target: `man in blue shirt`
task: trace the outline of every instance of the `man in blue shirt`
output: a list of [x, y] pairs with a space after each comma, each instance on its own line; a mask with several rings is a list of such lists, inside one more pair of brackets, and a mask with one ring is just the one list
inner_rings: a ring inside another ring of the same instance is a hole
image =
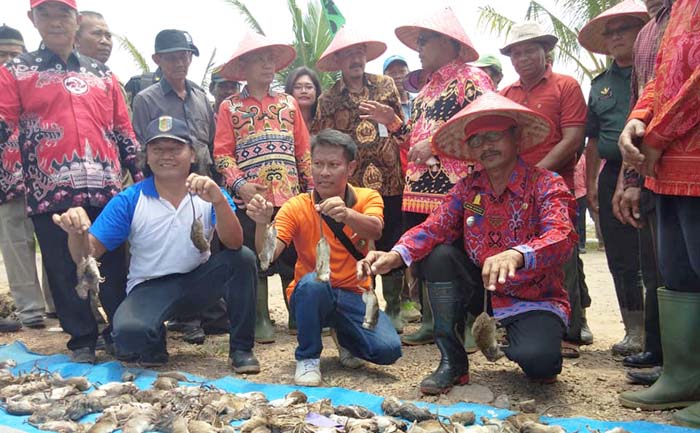
[[[259, 373], [260, 365], [251, 351], [254, 343], [256, 260], [251, 250], [242, 246], [243, 236], [232, 199], [211, 178], [193, 173], [196, 155], [185, 121], [162, 115], [148, 125], [144, 142], [145, 152], [144, 172], [148, 177], [113, 198], [93, 224], [83, 209], [78, 207], [53, 216], [54, 222], [68, 233], [68, 243], [73, 260], [78, 263], [89, 254], [98, 259], [103, 254], [129, 241], [131, 257], [125, 299], [114, 314], [113, 337], [117, 358], [126, 361], [136, 361], [145, 366], [163, 365], [167, 362], [165, 321], [177, 315], [190, 314], [204, 310], [222, 297], [226, 299], [231, 326], [229, 359], [236, 373]], [[225, 249], [212, 256], [207, 245], [215, 231]], [[198, 231], [193, 225], [198, 220], [201, 225]], [[199, 231], [197, 245], [195, 234]]]

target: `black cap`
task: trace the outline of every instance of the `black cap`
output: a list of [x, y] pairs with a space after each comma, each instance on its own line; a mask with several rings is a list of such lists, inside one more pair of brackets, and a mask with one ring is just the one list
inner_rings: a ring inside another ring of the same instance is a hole
[[199, 56], [199, 50], [193, 43], [192, 38], [188, 32], [174, 29], [166, 29], [158, 33], [155, 40], [155, 54], [182, 51], [191, 51], [195, 56]]
[[24, 48], [25, 46], [24, 41], [22, 35], [19, 31], [4, 24], [0, 28], [0, 44], [7, 45], [16, 45], [20, 46]]
[[150, 122], [146, 130], [145, 145], [159, 138], [168, 138], [176, 140], [186, 144], [191, 144], [192, 142], [187, 125], [184, 121], [170, 116], [162, 116]]
[[217, 69], [211, 73], [211, 82], [214, 83], [232, 82], [237, 84], [240, 85], [240, 82], [232, 80], [230, 80], [226, 78], [221, 75], [221, 69]]

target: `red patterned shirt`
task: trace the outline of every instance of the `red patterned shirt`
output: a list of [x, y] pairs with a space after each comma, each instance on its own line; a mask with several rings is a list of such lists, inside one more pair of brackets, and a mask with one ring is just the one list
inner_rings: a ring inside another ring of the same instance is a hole
[[137, 181], [143, 176], [136, 167], [136, 155], [138, 144], [131, 126], [126, 105], [117, 79], [104, 64], [73, 51], [66, 62], [42, 45], [38, 51], [21, 55], [0, 69], [0, 142], [5, 168], [14, 171], [18, 168], [11, 142], [12, 131], [19, 130], [18, 140], [24, 172], [28, 210], [30, 215], [60, 211], [75, 206], [91, 206], [102, 207], [115, 195], [121, 191], [121, 160]]
[[11, 135], [7, 142], [0, 146], [0, 204], [10, 201], [18, 197], [23, 197], [25, 194], [25, 188], [23, 178], [22, 161], [18, 141], [18, 131], [14, 131]]
[[237, 195], [241, 186], [248, 182], [253, 182], [269, 187], [265, 198], [278, 207], [301, 192], [305, 192], [311, 183], [311, 164], [308, 131], [296, 101], [293, 97], [284, 93], [271, 91], [260, 101], [250, 95], [246, 86], [241, 93], [227, 98], [221, 103], [217, 117], [216, 134], [214, 141], [214, 157], [217, 170], [224, 176], [226, 185]]
[[644, 121], [647, 125], [644, 142], [650, 146], [663, 152], [656, 168], [656, 178], [646, 177], [645, 185], [658, 194], [686, 196], [700, 196], [700, 114], [700, 3], [696, 0], [676, 0], [672, 8], [668, 24], [659, 49], [654, 78], [646, 86], [630, 117]]
[[[425, 139], [429, 139], [441, 125], [483, 93], [494, 90], [492, 82], [486, 73], [477, 68], [471, 67], [461, 62], [453, 61], [431, 74], [429, 81], [414, 100], [411, 118], [407, 125], [400, 130], [399, 134], [407, 134], [408, 138], [405, 144], [408, 148]], [[421, 161], [421, 163], [409, 162], [407, 166], [402, 209], [407, 212], [428, 214], [440, 204], [444, 196], [459, 179], [467, 175], [472, 164], [456, 159], [433, 156], [435, 164], [426, 165], [427, 161]]]
[[461, 237], [469, 259], [480, 268], [487, 258], [508, 249], [515, 249], [524, 255], [524, 267], [516, 272], [515, 277], [504, 285], [499, 285], [492, 295], [492, 304], [495, 318], [501, 319], [532, 310], [544, 310], [554, 312], [567, 324], [570, 311], [567, 294], [564, 289], [562, 265], [569, 257], [577, 240], [577, 236], [572, 221], [575, 215], [575, 200], [561, 177], [547, 170], [527, 165], [519, 159], [505, 190], [500, 196], [496, 196], [485, 171], [479, 168], [470, 176], [461, 179], [447, 195], [441, 205], [421, 224], [406, 232], [394, 247], [407, 265], [424, 258], [438, 245], [452, 243]]

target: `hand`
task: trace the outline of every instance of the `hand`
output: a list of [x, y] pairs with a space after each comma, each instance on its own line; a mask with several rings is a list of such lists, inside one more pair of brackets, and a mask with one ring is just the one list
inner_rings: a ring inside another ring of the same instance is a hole
[[514, 278], [516, 269], [522, 267], [524, 263], [524, 258], [521, 253], [513, 249], [509, 249], [486, 259], [482, 268], [482, 277], [485, 288], [490, 291], [495, 291], [497, 284], [501, 285], [505, 284], [508, 278]]
[[416, 163], [417, 164], [425, 164], [428, 159], [432, 156], [432, 152], [429, 139], [425, 139], [420, 141], [410, 148], [408, 155], [408, 160]]
[[620, 172], [616, 183], [616, 187], [612, 197], [612, 213], [621, 223], [625, 223], [622, 217], [621, 210], [621, 201], [624, 191], [624, 174], [625, 168], [624, 165]]
[[252, 182], [248, 182], [241, 186], [238, 191], [238, 194], [246, 206], [252, 199], [256, 194], [262, 194], [268, 189], [261, 185]]
[[260, 194], [256, 194], [248, 203], [246, 210], [246, 214], [254, 221], [258, 224], [269, 224], [272, 218], [274, 207], [272, 203], [268, 201]]
[[328, 216], [332, 218], [336, 221], [340, 223], [344, 223], [347, 218], [349, 211], [344, 202], [340, 197], [336, 196], [324, 200], [321, 202], [315, 205], [316, 211]]
[[192, 172], [187, 178], [186, 183], [189, 193], [196, 195], [206, 202], [216, 205], [226, 200], [219, 186], [210, 178], [206, 176], [202, 176]]
[[641, 188], [639, 187], [629, 187], [621, 194], [619, 216], [616, 213], [615, 216], [623, 223], [629, 224], [636, 228], [640, 228], [644, 226], [641, 220], [640, 206]]
[[362, 113], [360, 116], [361, 119], [369, 119], [385, 125], [391, 124], [395, 118], [395, 112], [390, 106], [374, 101], [368, 100], [360, 103], [359, 108]]
[[640, 120], [636, 119], [628, 121], [620, 135], [618, 142], [618, 146], [622, 154], [624, 161], [638, 168], [644, 160], [644, 157], [636, 143], [640, 143], [644, 136], [645, 132], [646, 124]]
[[643, 143], [641, 147], [641, 152], [644, 157], [643, 163], [640, 167], [640, 174], [643, 176], [656, 177], [656, 165], [662, 154], [662, 151], [651, 147]]
[[599, 210], [598, 189], [596, 184], [587, 186], [587, 199], [588, 209], [592, 212], [598, 214]]
[[389, 252], [377, 251], [370, 251], [365, 258], [357, 262], [356, 271], [358, 280], [362, 280], [373, 275], [382, 275], [387, 273], [394, 269], [399, 267], [403, 264], [403, 260], [397, 252], [393, 251]]
[[91, 225], [90, 219], [85, 210], [81, 206], [69, 209], [61, 215], [57, 214], [53, 214], [52, 219], [54, 223], [60, 227], [67, 233], [70, 235], [82, 235], [88, 230]]

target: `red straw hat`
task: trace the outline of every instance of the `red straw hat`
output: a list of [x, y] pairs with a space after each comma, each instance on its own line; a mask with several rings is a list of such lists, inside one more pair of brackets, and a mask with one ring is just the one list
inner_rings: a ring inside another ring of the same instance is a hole
[[483, 132], [486, 124], [490, 125], [489, 130], [501, 130], [505, 128], [499, 128], [498, 117], [502, 118], [502, 124], [506, 127], [512, 126], [514, 121], [519, 131], [518, 149], [520, 153], [528, 148], [534, 147], [547, 141], [550, 137], [554, 128], [552, 121], [545, 116], [515, 102], [494, 92], [487, 92], [472, 102], [439, 128], [431, 140], [433, 151], [438, 155], [463, 160], [473, 160], [477, 159], [476, 155], [472, 155], [472, 151], [465, 141], [476, 133]]
[[266, 48], [275, 50], [275, 73], [289, 66], [294, 60], [296, 56], [296, 50], [290, 45], [277, 43], [273, 42], [266, 37], [252, 31], [248, 31], [240, 42], [231, 58], [222, 68], [220, 74], [225, 78], [232, 81], [245, 81], [246, 79], [243, 74], [241, 58], [245, 55], [254, 51]]
[[387, 45], [383, 42], [371, 39], [356, 29], [350, 28], [344, 25], [336, 34], [330, 44], [316, 63], [316, 68], [321, 71], [328, 72], [339, 71], [341, 68], [337, 63], [335, 54], [345, 49], [353, 46], [362, 45], [366, 46], [366, 58], [367, 62], [375, 59], [381, 56], [387, 50]]
[[30, 9], [33, 9], [44, 3], [51, 1], [64, 4], [67, 6], [71, 7], [73, 9], [78, 10], [76, 0], [30, 0]]
[[625, 0], [620, 3], [608, 9], [587, 23], [580, 31], [578, 36], [578, 40], [582, 46], [588, 50], [596, 53], [608, 55], [605, 32], [606, 32], [606, 26], [610, 20], [623, 17], [636, 18], [640, 20], [640, 26], [648, 21], [650, 18], [645, 7], [632, 0]]
[[469, 62], [477, 60], [479, 55], [463, 27], [450, 7], [447, 7], [429, 17], [421, 19], [413, 25], [405, 26], [401, 26], [395, 29], [395, 33], [398, 39], [404, 44], [413, 50], [418, 51], [418, 37], [420, 32], [425, 30], [435, 32], [451, 38], [459, 42], [462, 47], [458, 56], [458, 59], [463, 62]]

